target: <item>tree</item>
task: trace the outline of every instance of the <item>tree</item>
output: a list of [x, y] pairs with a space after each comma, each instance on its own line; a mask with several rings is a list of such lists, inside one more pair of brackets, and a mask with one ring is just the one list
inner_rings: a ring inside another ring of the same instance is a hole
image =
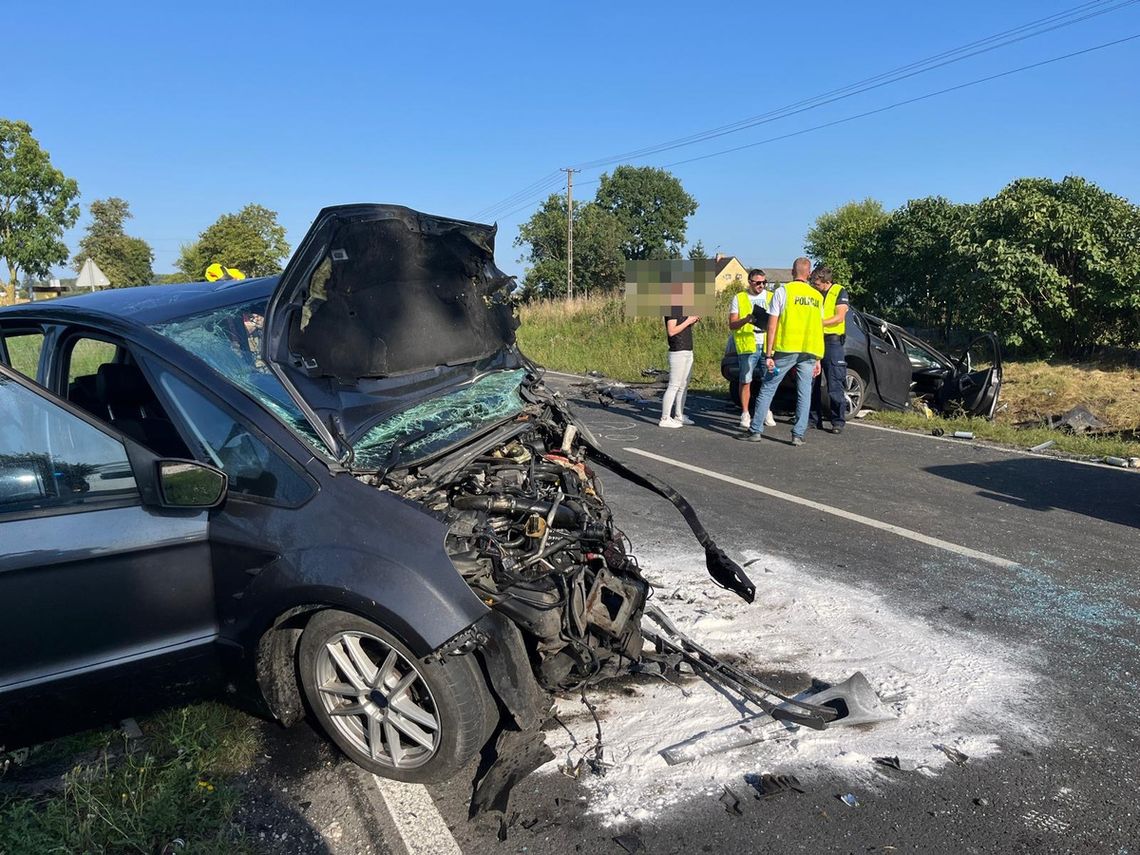
[[0, 119], [0, 256], [8, 268], [8, 280], [3, 294], [5, 303], [14, 303], [20, 271], [40, 277], [49, 275], [51, 266], [67, 262], [68, 250], [62, 239], [63, 231], [75, 224], [80, 210], [75, 201], [79, 194], [77, 183], [52, 166], [49, 155], [39, 145], [26, 122]]
[[955, 237], [955, 249], [970, 272], [968, 308], [975, 322], [995, 330], [1008, 343], [1025, 351], [1070, 356], [1095, 346], [1138, 347], [1140, 338], [1140, 207], [1079, 177], [1067, 177], [1059, 182], [1048, 179], [1020, 179], [977, 205], [969, 222]]
[[869, 198], [859, 202], [850, 202], [820, 216], [805, 238], [806, 252], [818, 264], [825, 264], [832, 269], [836, 281], [857, 292], [863, 285], [860, 267], [867, 261], [874, 250], [874, 242], [877, 231], [887, 219], [888, 215], [879, 201]]
[[901, 324], [930, 328], [940, 327], [946, 341], [951, 331], [965, 319], [969, 275], [964, 260], [955, 245], [955, 238], [972, 215], [972, 206], [953, 203], [942, 197], [929, 197], [910, 201], [890, 214], [878, 228], [872, 241], [855, 254], [865, 302], [873, 310]]
[[688, 257], [690, 260], [707, 259], [708, 257], [707, 251], [701, 241], [697, 240], [688, 250]]
[[281, 272], [283, 260], [289, 255], [290, 247], [286, 240], [284, 227], [277, 223], [277, 213], [256, 204], [248, 204], [236, 214], [225, 214], [200, 234], [198, 240], [182, 247], [177, 266], [182, 273], [195, 281], [202, 279], [208, 266], [215, 262], [238, 269], [248, 276], [265, 276]]
[[154, 253], [144, 239], [125, 235], [123, 225], [126, 219], [132, 216], [127, 202], [117, 196], [102, 200], [94, 200], [90, 206], [92, 220], [87, 229], [87, 233], [80, 243], [80, 249], [72, 259], [72, 265], [78, 272], [88, 258], [92, 258], [110, 281], [112, 288], [127, 287], [147, 284], [155, 280], [152, 268]]
[[687, 219], [695, 213], [699, 203], [686, 192], [678, 179], [666, 170], [650, 167], [623, 166], [617, 167], [612, 176], [602, 173], [595, 199], [596, 203], [614, 214], [623, 232], [622, 251], [625, 259], [634, 260], [680, 258], [687, 227]]
[[[520, 226], [514, 246], [529, 248], [521, 259], [527, 266], [520, 297], [525, 300], [566, 295], [567, 206], [564, 195], [551, 194], [529, 220]], [[624, 260], [621, 247], [623, 233], [615, 215], [592, 202], [574, 206], [574, 279], [576, 288], [585, 293], [606, 293], [621, 287], [624, 281]]]

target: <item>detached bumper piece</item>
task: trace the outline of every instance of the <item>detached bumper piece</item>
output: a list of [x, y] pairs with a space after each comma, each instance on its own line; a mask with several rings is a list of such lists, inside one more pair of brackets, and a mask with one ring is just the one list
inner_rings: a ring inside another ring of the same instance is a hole
[[858, 671], [842, 682], [802, 699], [787, 696], [738, 668], [723, 662], [676, 626], [656, 605], [647, 605], [645, 614], [658, 628], [642, 630], [647, 641], [653, 642], [660, 656], [678, 658], [709, 683], [759, 708], [761, 713], [717, 730], [703, 732], [690, 739], [662, 750], [661, 754], [671, 765], [771, 739], [778, 739], [792, 727], [799, 726], [822, 730], [834, 725], [867, 724], [895, 719], [894, 714], [886, 708], [863, 674]]

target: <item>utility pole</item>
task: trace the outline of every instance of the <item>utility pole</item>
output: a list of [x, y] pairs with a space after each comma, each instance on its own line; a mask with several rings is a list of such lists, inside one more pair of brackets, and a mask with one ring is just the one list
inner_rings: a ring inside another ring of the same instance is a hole
[[570, 168], [563, 168], [559, 170], [567, 173], [567, 201], [568, 211], [567, 234], [567, 291], [568, 299], [573, 299], [573, 212], [572, 179], [573, 174], [582, 170]]

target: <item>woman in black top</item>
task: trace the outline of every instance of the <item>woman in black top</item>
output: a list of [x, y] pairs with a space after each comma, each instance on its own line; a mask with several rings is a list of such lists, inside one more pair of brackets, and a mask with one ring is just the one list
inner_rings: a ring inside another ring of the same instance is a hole
[[688, 384], [693, 364], [693, 347], [692, 326], [699, 320], [699, 316], [683, 316], [678, 308], [674, 308], [673, 313], [664, 317], [669, 349], [669, 381], [663, 397], [662, 413], [659, 426], [669, 428], [677, 428], [693, 424], [692, 420], [684, 415], [684, 406]]

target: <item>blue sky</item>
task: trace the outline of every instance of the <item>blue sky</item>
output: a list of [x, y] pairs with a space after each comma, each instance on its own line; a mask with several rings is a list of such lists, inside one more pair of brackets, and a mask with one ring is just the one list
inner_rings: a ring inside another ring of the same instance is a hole
[[[83, 203], [115, 194], [129, 200], [135, 217], [127, 230], [153, 244], [156, 272], [171, 271], [179, 248], [217, 218], [253, 200], [277, 211], [295, 245], [320, 207], [335, 203], [376, 200], [467, 218], [558, 169], [712, 128], [789, 104], [1078, 5], [1079, 0], [950, 0], [920, 3], [891, 0], [868, 4], [593, 3], [557, 4], [275, 3], [6, 3], [4, 73], [0, 78], [0, 116], [28, 121], [57, 166], [79, 181]], [[755, 264], [789, 266], [815, 216], [848, 200], [874, 196], [890, 207], [933, 193], [964, 202], [993, 194], [1015, 177], [1081, 175], [1118, 194], [1140, 202], [1140, 40], [828, 129], [673, 168], [699, 205], [688, 237]], [[776, 136], [1025, 64], [1140, 32], [1140, 3], [781, 121], [633, 163], [658, 165]], [[511, 273], [523, 272], [513, 239], [533, 206], [500, 219], [498, 262]], [[575, 199], [592, 198], [600, 168], [577, 175]], [[67, 237], [73, 251], [87, 218]]]

